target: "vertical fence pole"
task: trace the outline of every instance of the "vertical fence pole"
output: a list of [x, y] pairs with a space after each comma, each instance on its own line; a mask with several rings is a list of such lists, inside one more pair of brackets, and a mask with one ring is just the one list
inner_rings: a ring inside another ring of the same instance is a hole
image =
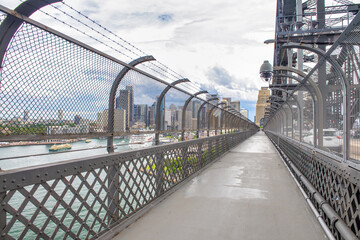
[[[160, 131], [166, 129], [161, 129], [165, 126], [161, 126], [163, 122], [161, 121], [163, 117], [161, 114], [161, 111], [162, 103], [164, 99], [165, 95], [170, 89], [178, 84], [191, 81], [188, 79], [180, 79], [175, 81], [166, 87], [161, 93], [157, 100], [156, 109], [156, 114], [155, 125], [156, 130], [155, 137], [155, 145], [159, 145], [160, 143]], [[165, 108], [165, 102], [163, 107]]]
[[[194, 97], [195, 97], [200, 94], [209, 93], [206, 91], [200, 91], [194, 94], [194, 95], [189, 97], [186, 101], [183, 107], [182, 114], [182, 124], [181, 131], [182, 129], [181, 141], [184, 141], [185, 126], [186, 114], [186, 110], [188, 105]], [[199, 120], [197, 120], [197, 125], [198, 123], [197, 129], [199, 129]]]
[[127, 65], [131, 66], [129, 67], [124, 65], [124, 67], [117, 76], [113, 83], [112, 87], [110, 91], [109, 99], [108, 120], [108, 126], [107, 130], [112, 135], [108, 137], [107, 142], [107, 149], [108, 153], [113, 153], [114, 151], [113, 141], [114, 135], [114, 124], [115, 104], [115, 100], [116, 92], [122, 80], [125, 76], [131, 69], [130, 67], [133, 67], [134, 67], [139, 64], [149, 61], [155, 60], [156, 59], [152, 56], [144, 56], [134, 60]]
[[0, 235], [1, 233], [0, 237], [2, 238], [6, 237], [2, 235], [4, 234], [3, 232], [5, 229], [7, 224], [6, 223], [6, 212], [4, 208], [5, 203], [3, 203], [5, 199], [6, 195], [6, 192], [2, 192], [4, 193], [0, 193], [0, 205], [1, 203], [0, 208]]

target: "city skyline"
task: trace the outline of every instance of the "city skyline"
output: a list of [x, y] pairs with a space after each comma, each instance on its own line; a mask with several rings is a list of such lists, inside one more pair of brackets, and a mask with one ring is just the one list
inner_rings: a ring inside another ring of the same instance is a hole
[[[39, 133], [54, 134], [58, 134], [102, 132], [107, 130], [108, 126], [108, 107], [96, 112], [89, 112], [68, 110], [66, 104], [50, 111], [37, 111], [28, 107], [19, 111], [17, 116], [0, 118], [0, 124], [3, 126], [1, 131], [11, 133], [8, 126], [17, 126], [19, 129], [12, 130], [21, 133], [21, 128], [26, 125], [30, 126], [33, 133], [37, 132], [37, 128], [41, 129]], [[127, 85], [118, 89], [118, 94], [115, 98], [114, 127], [115, 132], [130, 131], [133, 129], [155, 128], [156, 102], [158, 95], [154, 97], [154, 100], [146, 103], [139, 103], [141, 99], [136, 97], [137, 89], [134, 85]], [[186, 99], [173, 94], [166, 94], [162, 102], [160, 110], [161, 118], [160, 126], [162, 130], [181, 130], [183, 125], [185, 129], [197, 128], [197, 117], [199, 108], [203, 102], [198, 99], [193, 99], [188, 106], [186, 110], [186, 115], [184, 124], [182, 123], [183, 107]], [[229, 97], [222, 98], [217, 94], [208, 94], [207, 99], [216, 97], [219, 99], [210, 101], [216, 106], [221, 102], [226, 104], [222, 107], [231, 106], [236, 110], [240, 109], [240, 101], [236, 101]], [[202, 113], [201, 127], [207, 127], [203, 124], [208, 120], [204, 119], [203, 115], [212, 108], [205, 104]], [[211, 124], [219, 120], [220, 111], [216, 110], [213, 113], [214, 117], [210, 118]]]

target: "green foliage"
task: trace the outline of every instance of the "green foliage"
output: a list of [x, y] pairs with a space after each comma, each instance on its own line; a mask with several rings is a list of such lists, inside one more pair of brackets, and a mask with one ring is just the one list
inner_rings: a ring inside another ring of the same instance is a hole
[[10, 124], [6, 125], [2, 125], [0, 128], [0, 130], [6, 129], [7, 132], [8, 130], [9, 135], [16, 135], [35, 134], [46, 134], [46, 126], [42, 124], [21, 125]]
[[[181, 157], [176, 157], [178, 158], [174, 159], [165, 158], [163, 162], [164, 167], [163, 170], [166, 175], [169, 175], [176, 172], [181, 173], [183, 169], [183, 158]], [[156, 172], [156, 164], [151, 161], [150, 165], [147, 165], [145, 169], [149, 171], [150, 169], [154, 172]], [[191, 165], [196, 164], [197, 162], [197, 158], [193, 157], [189, 157], [187, 160], [188, 164]]]

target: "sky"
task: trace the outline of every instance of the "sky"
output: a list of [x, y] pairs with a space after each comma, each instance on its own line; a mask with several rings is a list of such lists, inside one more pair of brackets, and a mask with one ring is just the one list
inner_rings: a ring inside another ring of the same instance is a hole
[[[259, 69], [264, 60], [273, 60], [273, 44], [267, 45], [263, 43], [266, 39], [274, 39], [276, 0], [254, 0], [250, 1], [240, 0], [199, 0], [195, 1], [155, 0], [150, 1], [140, 0], [136, 1], [122, 0], [64, 0], [66, 4], [81, 12], [143, 51], [154, 56], [159, 61], [193, 82], [198, 84], [210, 93], [217, 93], [223, 97], [231, 97], [233, 101], [241, 101], [241, 108], [249, 109], [249, 119], [254, 120], [258, 90], [267, 84], [259, 78]], [[16, 7], [20, 2], [15, 0], [0, 0], [0, 4], [12, 9]], [[51, 23], [47, 17], [39, 13], [31, 17], [43, 23]], [[50, 12], [55, 11], [49, 7], [46, 7]]]

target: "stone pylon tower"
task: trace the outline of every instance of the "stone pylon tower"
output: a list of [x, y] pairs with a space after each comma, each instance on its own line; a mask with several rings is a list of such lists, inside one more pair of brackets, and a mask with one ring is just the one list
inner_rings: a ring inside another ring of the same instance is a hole
[[268, 98], [269, 100], [270, 94], [270, 89], [269, 91], [268, 87], [262, 87], [258, 94], [258, 98], [256, 106], [256, 125], [260, 126], [261, 119], [264, 119], [265, 109], [268, 105], [269, 107], [269, 103], [267, 103]]

